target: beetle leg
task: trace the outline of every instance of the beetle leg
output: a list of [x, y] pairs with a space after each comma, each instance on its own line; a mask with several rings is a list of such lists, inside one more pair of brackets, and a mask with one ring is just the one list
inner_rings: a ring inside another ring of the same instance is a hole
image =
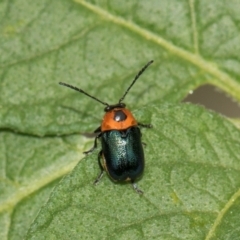
[[101, 179], [104, 173], [104, 172], [101, 168], [101, 171], [97, 178], [94, 182], [94, 186], [95, 184], [96, 186]]
[[82, 152], [85, 154], [88, 154], [94, 151], [97, 147], [97, 140], [100, 136], [101, 138], [101, 133], [100, 133], [95, 137], [94, 144], [94, 145], [90, 150]]
[[134, 181], [135, 180], [131, 180], [132, 185], [134, 190], [139, 194], [143, 194], [143, 191], [140, 190], [137, 185]]
[[94, 133], [100, 133], [101, 131], [101, 126], [99, 126], [95, 131], [94, 129]]
[[98, 155], [98, 160], [101, 171], [97, 178], [94, 182], [94, 185], [96, 185], [101, 179], [104, 173], [103, 166], [102, 168], [101, 162], [102, 150], [101, 150]]
[[152, 128], [154, 126], [151, 124], [147, 124], [139, 123], [138, 121], [138, 126], [144, 127], [147, 128]]

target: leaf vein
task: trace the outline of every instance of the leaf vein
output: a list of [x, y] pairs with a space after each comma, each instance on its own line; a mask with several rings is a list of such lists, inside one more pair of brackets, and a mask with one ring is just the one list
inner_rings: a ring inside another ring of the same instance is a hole
[[95, 5], [94, 5], [83, 0], [74, 0], [75, 2], [80, 4], [86, 8], [90, 10], [101, 17], [113, 23], [126, 28], [138, 34], [148, 41], [151, 41], [166, 49], [173, 54], [187, 61], [215, 77], [211, 80], [213, 84], [232, 94], [236, 99], [240, 100], [239, 91], [240, 93], [240, 87], [236, 80], [226, 73], [219, 69], [215, 63], [210, 62], [206, 60], [200, 56], [187, 51], [179, 47], [174, 45], [170, 42], [162, 38], [158, 35], [143, 28], [143, 27], [139, 26], [133, 22], [125, 20], [122, 17], [116, 16]]

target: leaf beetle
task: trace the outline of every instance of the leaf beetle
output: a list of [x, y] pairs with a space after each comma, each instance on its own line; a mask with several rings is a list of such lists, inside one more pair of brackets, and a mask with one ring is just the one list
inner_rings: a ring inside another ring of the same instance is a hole
[[144, 157], [143, 144], [141, 141], [141, 132], [139, 127], [151, 128], [152, 124], [143, 124], [136, 121], [130, 110], [126, 109], [126, 104], [122, 102], [129, 91], [148, 66], [153, 63], [153, 60], [147, 63], [137, 74], [128, 88], [120, 99], [118, 103], [111, 105], [102, 101], [95, 97], [90, 95], [81, 89], [63, 82], [59, 82], [59, 84], [82, 93], [106, 106], [104, 109], [105, 113], [100, 127], [99, 127], [93, 132], [97, 134], [94, 141], [94, 146], [89, 150], [83, 153], [87, 154], [90, 153], [97, 148], [97, 140], [100, 139], [102, 148], [98, 155], [98, 160], [101, 171], [94, 183], [97, 184], [102, 177], [105, 170], [113, 181], [130, 181], [135, 191], [140, 194], [144, 193], [138, 188], [135, 182], [143, 173], [144, 169]]

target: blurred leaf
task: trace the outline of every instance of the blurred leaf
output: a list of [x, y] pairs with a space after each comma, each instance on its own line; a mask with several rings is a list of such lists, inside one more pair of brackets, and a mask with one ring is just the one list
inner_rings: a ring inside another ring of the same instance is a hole
[[82, 152], [84, 144], [84, 140], [78, 136], [64, 137], [51, 137], [39, 138], [15, 134], [7, 132], [2, 132], [0, 136], [0, 220], [1, 224], [0, 239], [23, 239], [29, 226], [36, 216], [40, 208], [47, 200], [52, 189], [63, 175], [71, 171], [76, 164], [83, 156]]
[[240, 119], [230, 119], [230, 120], [236, 127], [240, 129]]
[[[238, 50], [240, 43], [239, 32], [235, 23], [239, 20], [238, 7], [233, 0], [224, 4], [217, 1], [189, 1], [190, 5], [185, 1], [172, 0], [168, 1], [133, 1], [127, 4], [122, 4], [118, 1], [110, 1], [108, 5], [103, 0], [96, 3], [79, 0], [75, 3], [67, 0], [38, 1], [22, 0], [11, 3], [11, 8], [7, 11], [7, 4], [1, 3], [5, 9], [5, 14], [2, 14], [0, 45], [0, 73], [1, 77], [0, 100], [0, 127], [41, 136], [48, 134], [65, 134], [88, 131], [92, 130], [101, 118], [101, 106], [80, 94], [57, 85], [59, 81], [64, 81], [80, 87], [106, 102], [115, 103], [121, 96], [137, 72], [149, 60], [154, 59], [155, 63], [144, 74], [126, 99], [134, 107], [152, 103], [158, 104], [162, 101], [179, 102], [186, 96], [188, 92], [203, 84], [208, 83], [215, 85], [228, 92], [230, 96], [240, 99], [240, 89], [239, 85], [240, 69]], [[227, 10], [230, 15], [223, 15]]]

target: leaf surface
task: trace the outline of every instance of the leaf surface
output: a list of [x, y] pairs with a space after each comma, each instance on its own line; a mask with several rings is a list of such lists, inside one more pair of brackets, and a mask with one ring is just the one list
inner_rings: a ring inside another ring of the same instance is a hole
[[198, 239], [217, 239], [227, 235], [232, 231], [233, 236], [237, 234], [235, 228], [239, 221], [227, 222], [234, 218], [231, 213], [232, 209], [239, 212], [238, 200], [239, 196], [240, 176], [239, 172], [240, 164], [238, 157], [240, 153], [239, 145], [240, 133], [228, 122], [215, 114], [207, 112], [202, 108], [189, 105], [164, 105], [159, 108], [155, 107], [144, 108], [134, 113], [139, 119], [144, 118], [152, 123], [155, 128], [148, 130], [143, 130], [143, 141], [147, 143], [145, 150], [146, 160], [146, 169], [143, 177], [138, 183], [140, 189], [144, 190], [144, 195], [140, 196], [132, 188], [130, 184], [114, 184], [106, 175], [97, 186], [92, 185], [94, 180], [100, 171], [97, 162], [97, 153], [91, 155], [78, 164], [71, 174], [65, 177], [51, 195], [49, 201], [41, 211], [31, 227], [27, 239], [43, 239], [49, 237], [67, 239], [76, 239], [80, 237], [84, 239]]
[[[236, 0], [224, 1], [191, 0], [149, 1], [101, 1], [64, 0], [10, 1], [2, 0], [0, 4], [0, 227], [0, 239], [24, 239], [28, 231], [27, 239], [41, 239], [45, 236], [51, 239], [79, 239], [79, 235], [87, 238], [98, 239], [235, 239], [239, 234], [238, 226], [239, 204], [239, 120], [231, 120], [235, 126], [216, 114], [195, 106], [178, 104], [190, 92], [200, 85], [208, 83], [220, 88], [233, 98], [240, 101], [239, 28], [239, 16], [240, 6]], [[141, 122], [152, 122], [154, 130], [143, 130], [143, 140], [146, 144], [146, 170], [143, 177], [138, 183], [145, 196], [139, 197], [128, 184], [114, 184], [106, 176], [96, 188], [92, 183], [99, 170], [96, 158], [97, 152], [84, 159], [82, 152], [92, 147], [92, 140], [79, 134], [90, 133], [100, 125], [104, 106], [79, 93], [57, 84], [61, 81], [80, 87], [90, 94], [110, 104], [117, 102], [142, 66], [153, 59], [154, 63], [144, 73], [126, 97], [125, 102]], [[61, 180], [63, 176], [70, 172], [68, 176]]]
[[[119, 99], [141, 67], [151, 59], [155, 60], [154, 65], [145, 73], [126, 99], [134, 107], [162, 101], [175, 102], [181, 101], [189, 92], [198, 86], [207, 83], [213, 84], [228, 92], [231, 96], [240, 99], [239, 74], [238, 52], [236, 48], [240, 45], [239, 33], [235, 25], [238, 20], [238, 13], [234, 7], [234, 0], [224, 4], [218, 4], [214, 1], [188, 1], [153, 1], [149, 2], [139, 1], [119, 7], [120, 2], [112, 1], [108, 4], [104, 1], [96, 2], [76, 0], [76, 2], [66, 1], [42, 1], [38, 4], [28, 4], [28, 0], [22, 0], [20, 4], [16, 2], [12, 3], [11, 11], [7, 11], [1, 24], [2, 28], [0, 47], [0, 73], [1, 77], [0, 100], [1, 104], [0, 121], [0, 127], [36, 135], [63, 134], [75, 133], [79, 131], [90, 131], [101, 120], [99, 105], [84, 96], [57, 85], [60, 80], [80, 87], [106, 102], [114, 103]], [[227, 8], [228, 14], [223, 14]], [[19, 7], [25, 10], [20, 12]], [[31, 15], [26, 14], [31, 11]]]

